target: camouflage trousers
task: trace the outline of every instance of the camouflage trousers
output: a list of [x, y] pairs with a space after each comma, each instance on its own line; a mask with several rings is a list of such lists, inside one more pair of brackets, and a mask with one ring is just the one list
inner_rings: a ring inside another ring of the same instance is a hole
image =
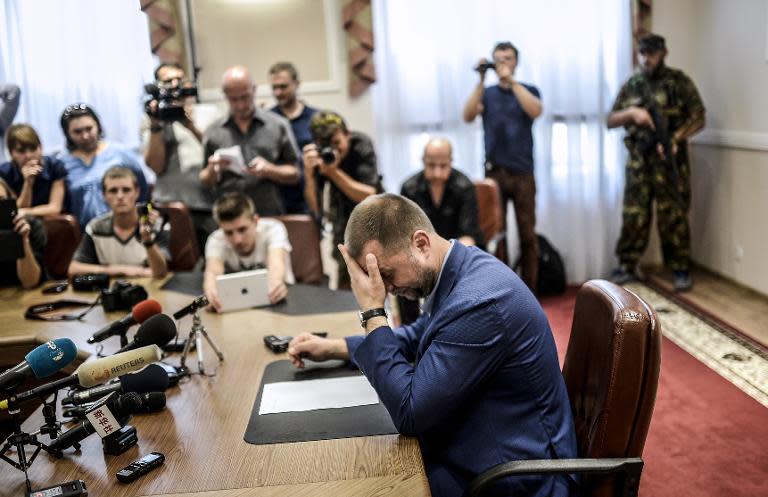
[[688, 270], [690, 263], [690, 233], [687, 215], [691, 197], [690, 182], [690, 170], [687, 153], [684, 147], [678, 152], [676, 160], [677, 174], [655, 152], [643, 154], [630, 150], [630, 155], [627, 163], [622, 215], [623, 219], [621, 233], [615, 249], [621, 263], [629, 267], [634, 267], [642, 255], [648, 243], [652, 213], [652, 204], [655, 199], [657, 223], [665, 265], [674, 270]]

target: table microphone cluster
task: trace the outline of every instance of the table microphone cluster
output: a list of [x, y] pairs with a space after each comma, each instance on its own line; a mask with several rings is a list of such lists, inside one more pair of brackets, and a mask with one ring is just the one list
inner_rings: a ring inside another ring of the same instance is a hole
[[[87, 339], [88, 343], [101, 342], [113, 336], [120, 336], [122, 346], [115, 354], [83, 363], [72, 374], [25, 391], [16, 391], [29, 378], [42, 379], [52, 376], [73, 362], [77, 355], [77, 347], [70, 338], [57, 338], [39, 346], [27, 354], [22, 362], [0, 374], [0, 411], [7, 410], [13, 418], [14, 431], [0, 450], [0, 458], [24, 472], [28, 493], [32, 492], [27, 470], [41, 450], [57, 457], [63, 457], [63, 450], [73, 447], [79, 451], [81, 441], [96, 432], [102, 439], [103, 450], [107, 454], [120, 454], [137, 442], [136, 429], [127, 423], [132, 415], [162, 410], [166, 403], [165, 390], [179, 382], [176, 368], [165, 364], [156, 364], [162, 357], [162, 348], [177, 336], [176, 324], [170, 316], [162, 313], [162, 306], [155, 300], [149, 299], [136, 304], [131, 313], [101, 329]], [[20, 405], [31, 400], [43, 401], [44, 425], [35, 433], [26, 433], [21, 430]], [[65, 388], [70, 389], [61, 401], [64, 415], [76, 423], [63, 432], [61, 423], [56, 418], [56, 404], [59, 391]], [[199, 297], [175, 314], [182, 316], [196, 311], [208, 302]], [[129, 327], [140, 324], [132, 340], [128, 341], [126, 335]], [[31, 445], [36, 448], [30, 458], [26, 457], [24, 445]], [[16, 449], [18, 464], [6, 455], [12, 448]], [[40, 435], [49, 435], [50, 441], [44, 444]]]

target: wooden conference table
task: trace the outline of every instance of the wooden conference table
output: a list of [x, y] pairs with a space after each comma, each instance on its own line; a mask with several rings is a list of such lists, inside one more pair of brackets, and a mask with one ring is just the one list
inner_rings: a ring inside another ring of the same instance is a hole
[[[252, 445], [244, 442], [243, 437], [259, 387], [264, 366], [269, 362], [287, 358], [286, 354], [275, 355], [263, 345], [262, 336], [269, 334], [294, 336], [305, 331], [328, 330], [331, 337], [355, 334], [360, 326], [353, 311], [295, 316], [284, 315], [264, 310], [248, 310], [219, 315], [205, 312], [200, 315], [208, 333], [226, 359], [220, 364], [207, 343], [204, 350], [206, 373], [216, 373], [213, 377], [192, 376], [167, 392], [167, 408], [157, 413], [133, 416], [130, 424], [137, 428], [140, 443], [119, 456], [103, 455], [100, 438], [95, 433], [82, 441], [81, 453], [68, 448], [63, 459], [57, 459], [41, 451], [28, 472], [34, 489], [78, 479], [85, 480], [90, 496], [147, 496], [151, 495], [223, 497], [268, 496], [429, 496], [429, 490], [417, 441], [413, 438], [395, 435], [267, 445]], [[85, 340], [103, 325], [123, 316], [124, 312], [105, 314], [99, 305], [80, 322], [49, 322], [25, 320], [22, 313], [30, 305], [62, 298], [90, 299], [96, 295], [67, 292], [56, 296], [42, 295], [39, 289], [26, 292], [3, 288], [0, 292], [0, 354], [6, 358], [52, 338], [67, 337], [75, 341], [80, 352], [80, 361], [96, 351]], [[115, 473], [134, 460], [152, 451], [164, 452], [166, 460], [163, 466], [127, 485], [116, 482]], [[170, 314], [191, 303], [193, 296], [161, 289], [162, 282], [141, 279], [133, 282], [144, 285], [150, 296], [161, 303], [165, 313]], [[0, 496], [23, 496], [25, 491], [23, 473], [0, 460]], [[43, 422], [38, 408], [23, 425], [24, 431], [35, 432]], [[120, 341], [114, 337], [105, 341], [105, 353], [116, 352]], [[186, 335], [191, 327], [190, 316], [181, 319], [181, 334]], [[193, 372], [197, 371], [196, 357], [192, 353], [186, 362]], [[178, 365], [180, 352], [165, 360]]]

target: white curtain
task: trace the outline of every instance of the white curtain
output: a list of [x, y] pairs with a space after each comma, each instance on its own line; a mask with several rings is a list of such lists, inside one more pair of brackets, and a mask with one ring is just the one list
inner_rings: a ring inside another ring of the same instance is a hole
[[65, 139], [59, 126], [59, 118], [64, 108], [71, 103], [84, 102], [92, 106], [99, 115], [107, 140], [120, 142], [135, 149], [139, 143], [139, 124], [143, 111], [143, 84], [151, 80], [155, 63], [149, 45], [148, 23], [138, 0], [0, 0], [0, 81], [18, 84], [22, 91], [20, 108], [15, 121], [31, 124], [40, 135], [45, 153], [65, 149]]
[[[536, 2], [517, 0], [419, 0], [374, 1], [377, 83], [372, 87], [376, 125], [376, 144], [387, 191], [399, 191], [401, 182], [420, 169], [421, 150], [429, 134], [448, 137], [454, 143], [454, 165], [474, 179], [482, 178], [484, 152], [480, 117], [470, 126], [461, 119], [463, 105], [479, 78], [472, 69], [480, 57], [491, 58], [491, 50], [497, 41], [511, 41], [520, 52], [516, 78], [540, 88], [545, 113], [534, 124], [535, 172], [537, 187], [537, 232], [544, 234], [563, 255], [569, 283], [578, 283], [591, 278], [606, 276], [616, 262], [613, 251], [619, 230], [625, 154], [620, 132], [608, 132], [603, 123], [618, 90], [631, 71], [630, 2], [611, 0], [540, 0]], [[511, 204], [508, 217], [511, 259], [516, 259], [518, 242]], [[496, 84], [491, 74], [485, 84]]]

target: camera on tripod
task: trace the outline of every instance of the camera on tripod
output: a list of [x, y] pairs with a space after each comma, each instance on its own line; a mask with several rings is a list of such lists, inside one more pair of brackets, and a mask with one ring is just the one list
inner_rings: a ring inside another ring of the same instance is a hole
[[144, 287], [129, 283], [124, 280], [116, 280], [110, 289], [101, 291], [101, 302], [105, 312], [110, 312], [120, 310], [130, 311], [133, 306], [139, 302], [147, 299], [148, 295]]
[[[146, 93], [151, 97], [145, 104], [145, 110], [150, 117], [154, 117], [163, 121], [180, 121], [185, 119], [186, 115], [184, 105], [184, 99], [188, 97], [196, 97], [198, 94], [198, 90], [194, 82], [185, 81], [178, 84], [174, 82], [166, 83], [154, 83], [146, 84], [144, 88]], [[152, 101], [157, 101], [156, 107], [151, 106]]]

